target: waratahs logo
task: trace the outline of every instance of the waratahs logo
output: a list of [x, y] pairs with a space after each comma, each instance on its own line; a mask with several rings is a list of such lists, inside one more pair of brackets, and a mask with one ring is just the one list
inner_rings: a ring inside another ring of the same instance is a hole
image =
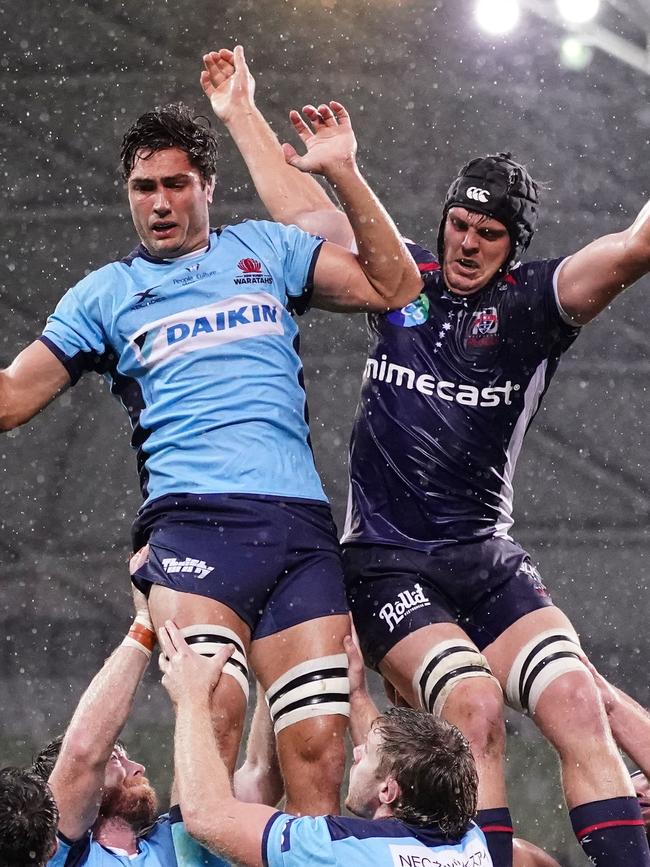
[[401, 309], [402, 310], [393, 311], [387, 315], [388, 321], [395, 325], [403, 327], [412, 327], [422, 325], [428, 320], [429, 316], [430, 301], [423, 292], [418, 298]]
[[264, 274], [261, 261], [251, 258], [243, 258], [237, 263], [237, 267], [241, 273], [233, 279], [236, 285], [251, 284], [272, 284], [273, 278], [268, 274]]

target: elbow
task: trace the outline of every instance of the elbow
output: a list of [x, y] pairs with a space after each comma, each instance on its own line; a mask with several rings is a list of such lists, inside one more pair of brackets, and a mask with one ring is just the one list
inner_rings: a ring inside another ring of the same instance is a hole
[[215, 814], [206, 809], [204, 804], [181, 802], [181, 812], [186, 832], [201, 844], [207, 847], [213, 847], [219, 843], [217, 832]]
[[17, 413], [12, 411], [6, 407], [0, 407], [0, 432], [3, 433], [9, 432], [17, 428], [26, 422], [28, 419], [23, 418]]
[[24, 415], [19, 412], [18, 402], [12, 394], [4, 371], [0, 371], [0, 432], [8, 432], [18, 427], [23, 424], [28, 420]]
[[87, 770], [91, 769], [104, 768], [110, 757], [110, 752], [105, 749], [97, 749], [97, 738], [92, 738], [81, 732], [75, 732], [66, 735], [61, 751], [60, 760], [72, 767]]
[[414, 276], [409, 269], [408, 273], [403, 275], [399, 283], [391, 290], [380, 292], [386, 303], [387, 310], [391, 310], [400, 309], [417, 299], [422, 292], [423, 284], [422, 279], [417, 271]]

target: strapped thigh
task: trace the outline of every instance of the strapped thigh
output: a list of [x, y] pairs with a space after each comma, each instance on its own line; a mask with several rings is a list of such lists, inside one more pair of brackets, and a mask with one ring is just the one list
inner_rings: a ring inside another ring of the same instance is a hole
[[220, 647], [226, 644], [231, 644], [235, 645], [235, 651], [223, 666], [223, 673], [229, 675], [234, 678], [241, 688], [247, 701], [249, 692], [247, 656], [243, 645], [237, 633], [225, 626], [210, 624], [194, 624], [180, 630], [186, 641], [193, 650], [201, 655], [212, 657]]
[[545, 631], [537, 635], [520, 650], [513, 663], [506, 685], [506, 696], [508, 704], [516, 709], [533, 715], [538, 701], [545, 689], [555, 680], [564, 674], [573, 671], [586, 671], [580, 655], [580, 645], [573, 633], [567, 630], [559, 628]]
[[317, 716], [336, 714], [350, 716], [348, 666], [347, 654], [342, 653], [305, 661], [291, 668], [276, 680], [265, 693], [276, 735], [284, 728], [302, 720]]
[[421, 708], [435, 715], [441, 715], [445, 703], [454, 688], [461, 680], [477, 677], [487, 677], [496, 682], [486, 659], [470, 641], [462, 639], [451, 639], [439, 643], [429, 650], [423, 659], [415, 674], [412, 683], [414, 693], [418, 698]]

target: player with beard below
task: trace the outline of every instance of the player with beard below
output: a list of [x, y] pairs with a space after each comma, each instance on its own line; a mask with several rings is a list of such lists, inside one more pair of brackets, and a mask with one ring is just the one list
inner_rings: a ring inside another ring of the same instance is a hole
[[[157, 797], [145, 774], [144, 766], [130, 758], [117, 739], [129, 715], [138, 686], [148, 665], [156, 641], [144, 596], [135, 590], [136, 616], [128, 634], [92, 681], [79, 702], [63, 739], [52, 742], [35, 761], [35, 769], [43, 773], [58, 752], [49, 783], [59, 810], [58, 848], [48, 863], [49, 867], [116, 867], [127, 862], [134, 867], [221, 867], [222, 861], [204, 850], [186, 834], [178, 806], [159, 817]], [[132, 557], [131, 567], [133, 572], [147, 555], [145, 550]]]
[[[648, 867], [650, 855], [635, 794], [609, 730], [601, 698], [586, 667], [578, 636], [568, 618], [554, 605], [528, 553], [511, 538], [514, 469], [524, 437], [561, 358], [585, 326], [626, 288], [650, 271], [650, 203], [628, 229], [598, 239], [572, 255], [520, 264], [534, 233], [538, 216], [538, 186], [526, 169], [505, 152], [469, 161], [449, 186], [438, 230], [437, 257], [416, 244], [409, 245], [425, 282], [419, 298], [399, 311], [368, 315], [371, 345], [351, 441], [349, 509], [343, 540], [348, 599], [367, 662], [381, 672], [413, 707], [420, 707], [454, 722], [468, 737], [478, 765], [480, 783], [478, 820], [499, 860], [512, 859], [512, 824], [505, 790], [503, 701], [528, 714], [559, 753], [564, 791], [574, 832], [588, 857], [599, 867]], [[242, 57], [224, 48], [209, 55], [212, 85], [221, 98], [212, 102], [244, 158], [260, 196], [274, 219], [299, 226], [355, 248], [347, 220], [315, 181], [291, 169], [287, 145], [282, 148], [254, 102], [254, 82]]]

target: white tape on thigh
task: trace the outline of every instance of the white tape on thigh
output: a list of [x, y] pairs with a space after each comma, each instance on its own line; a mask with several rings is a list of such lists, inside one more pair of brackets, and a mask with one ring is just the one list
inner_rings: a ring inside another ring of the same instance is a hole
[[194, 651], [202, 655], [211, 657], [225, 644], [233, 644], [236, 648], [229, 660], [224, 664], [223, 673], [229, 675], [235, 679], [241, 688], [247, 700], [249, 693], [247, 657], [240, 638], [234, 631], [224, 626], [212, 624], [197, 624], [180, 629], [186, 641]]
[[488, 662], [475, 645], [468, 641], [460, 639], [453, 639], [439, 643], [428, 652], [417, 670], [412, 682], [414, 692], [418, 697], [421, 708], [435, 715], [441, 715], [445, 702], [457, 684], [464, 679], [478, 677], [487, 677], [494, 680]]
[[506, 696], [508, 704], [514, 708], [532, 715], [543, 692], [557, 678], [570, 671], [584, 671], [585, 667], [580, 657], [580, 646], [572, 632], [562, 629], [552, 629], [539, 634], [524, 646], [515, 659], [506, 683]]
[[346, 654], [337, 654], [303, 662], [293, 667], [275, 681], [266, 692], [266, 697], [276, 734], [286, 727], [302, 720], [322, 715], [341, 714], [346, 716], [350, 714], [349, 694], [348, 661]]

